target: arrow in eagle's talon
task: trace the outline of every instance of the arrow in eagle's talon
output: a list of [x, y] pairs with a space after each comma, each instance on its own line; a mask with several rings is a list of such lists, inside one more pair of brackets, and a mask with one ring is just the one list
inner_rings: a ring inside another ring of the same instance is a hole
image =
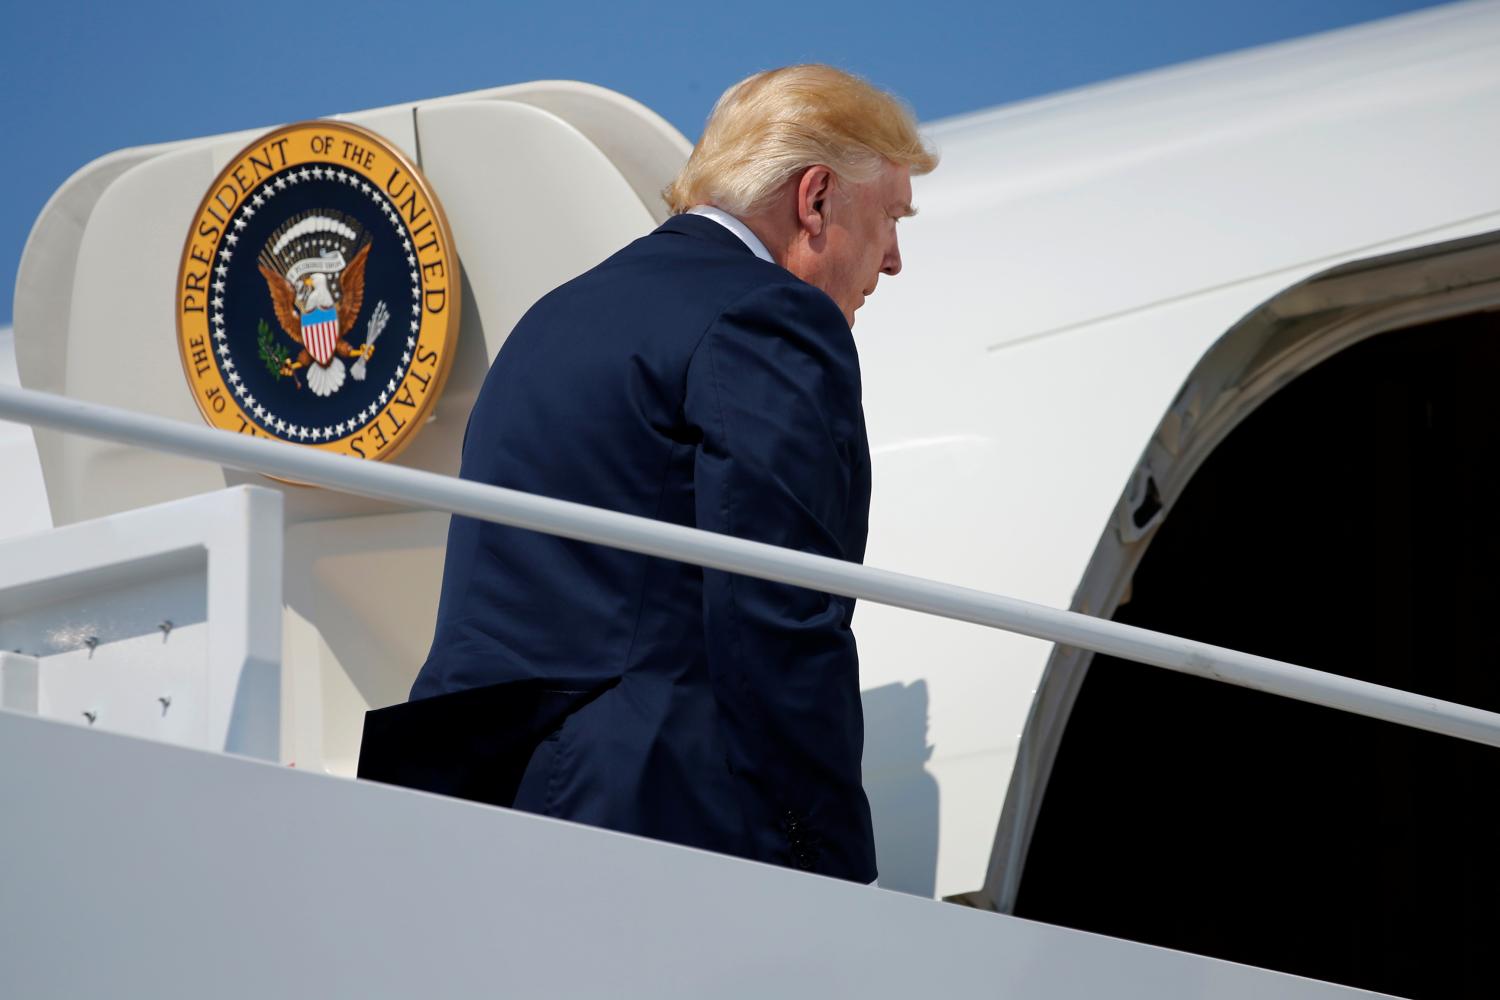
[[389, 311], [383, 299], [377, 303], [367, 326], [366, 343], [355, 349], [359, 356], [350, 369], [350, 373], [356, 381], [363, 381], [366, 376], [366, 359], [373, 355], [374, 344], [389, 320]]

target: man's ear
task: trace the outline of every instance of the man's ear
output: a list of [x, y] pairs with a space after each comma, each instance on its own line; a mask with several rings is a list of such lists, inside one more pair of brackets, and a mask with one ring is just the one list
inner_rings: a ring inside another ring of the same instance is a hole
[[821, 236], [828, 224], [835, 176], [827, 166], [815, 165], [804, 171], [798, 183], [797, 194], [797, 219], [799, 227], [811, 237]]

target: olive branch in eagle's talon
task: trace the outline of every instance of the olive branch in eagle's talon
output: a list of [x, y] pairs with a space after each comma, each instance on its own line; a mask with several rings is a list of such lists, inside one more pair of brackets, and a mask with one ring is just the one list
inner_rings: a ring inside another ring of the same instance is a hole
[[291, 376], [297, 389], [301, 389], [301, 384], [295, 374], [290, 362], [289, 352], [284, 346], [276, 342], [275, 338], [266, 321], [263, 319], [259, 321], [257, 330], [259, 355], [271, 375], [279, 381], [282, 376]]

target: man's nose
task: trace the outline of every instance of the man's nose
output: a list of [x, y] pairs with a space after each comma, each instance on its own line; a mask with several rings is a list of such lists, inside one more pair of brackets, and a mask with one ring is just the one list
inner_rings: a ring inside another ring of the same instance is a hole
[[902, 270], [902, 262], [898, 242], [893, 238], [890, 248], [886, 255], [881, 269], [882, 273], [894, 276]]

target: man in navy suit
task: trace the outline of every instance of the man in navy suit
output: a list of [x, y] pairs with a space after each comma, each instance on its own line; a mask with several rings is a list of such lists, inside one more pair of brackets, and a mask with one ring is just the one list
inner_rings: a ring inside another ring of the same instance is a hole
[[[860, 562], [866, 539], [871, 474], [852, 324], [880, 277], [901, 270], [896, 223], [912, 213], [910, 176], [936, 166], [905, 106], [856, 77], [822, 65], [759, 73], [725, 92], [667, 200], [679, 215], [539, 301], [517, 325], [493, 363], [469, 421], [461, 465], [464, 478]], [[863, 730], [851, 599], [454, 516], [433, 646], [412, 691], [413, 699], [538, 680], [591, 695], [529, 752], [514, 801], [516, 808], [863, 882], [877, 877], [869, 810], [861, 784]]]

